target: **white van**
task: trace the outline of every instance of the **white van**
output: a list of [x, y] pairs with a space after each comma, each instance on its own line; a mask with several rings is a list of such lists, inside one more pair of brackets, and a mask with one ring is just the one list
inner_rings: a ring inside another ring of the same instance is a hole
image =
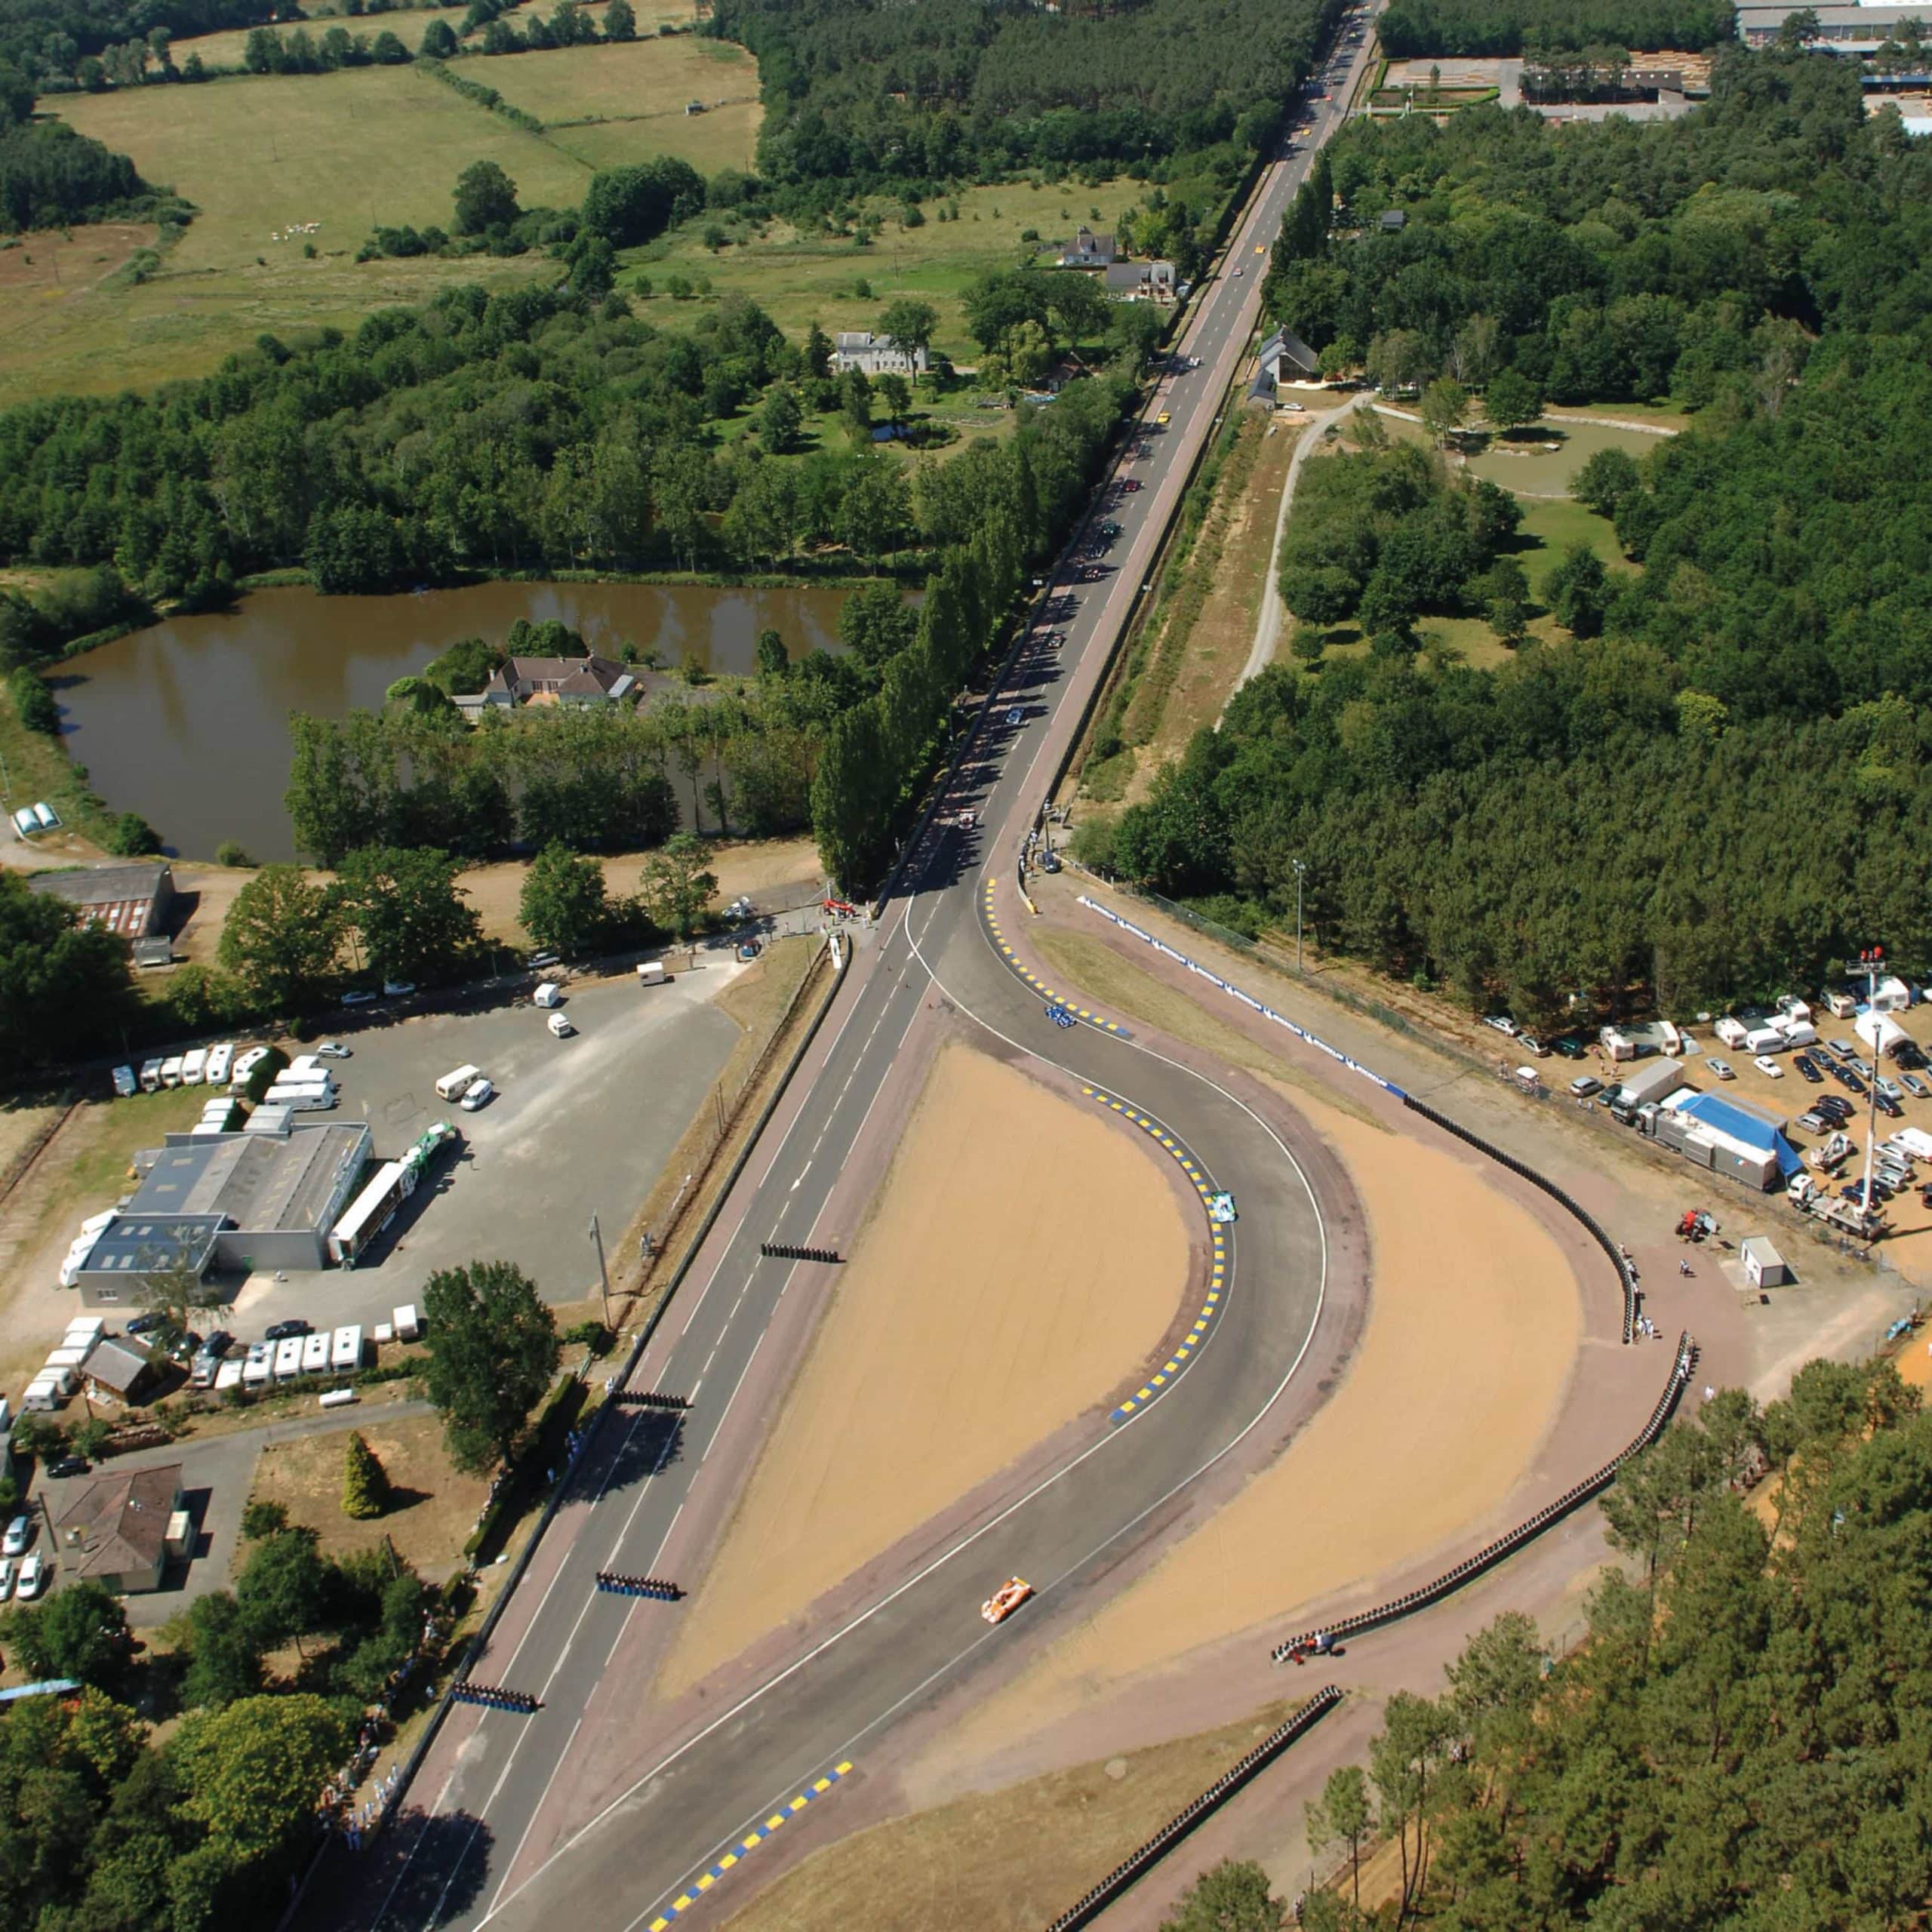
[[181, 1084], [184, 1086], [196, 1086], [202, 1084], [206, 1069], [207, 1054], [205, 1048], [195, 1048], [183, 1057], [181, 1070]]
[[537, 985], [532, 995], [534, 1003], [540, 1008], [553, 1008], [559, 1007], [562, 1003], [562, 990], [556, 983], [545, 981]]
[[175, 1088], [181, 1084], [184, 1062], [183, 1056], [177, 1054], [168, 1057], [163, 1063], [161, 1082], [165, 1088]]
[[213, 1086], [224, 1084], [229, 1079], [235, 1052], [234, 1043], [222, 1043], [211, 1048], [208, 1052], [205, 1069], [205, 1078], [208, 1084]]
[[553, 1036], [561, 1039], [571, 1037], [577, 1030], [568, 1018], [561, 1012], [552, 1012], [547, 1023], [549, 1029]]
[[481, 1069], [472, 1064], [464, 1064], [435, 1081], [435, 1092], [445, 1102], [457, 1100], [481, 1075]]
[[662, 961], [638, 962], [635, 970], [638, 980], [641, 985], [657, 985], [666, 983], [666, 969]]

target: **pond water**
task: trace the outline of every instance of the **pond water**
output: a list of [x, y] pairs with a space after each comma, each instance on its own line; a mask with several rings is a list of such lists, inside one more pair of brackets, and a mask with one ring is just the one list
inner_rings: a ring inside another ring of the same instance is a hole
[[112, 808], [141, 813], [177, 855], [207, 860], [223, 841], [233, 838], [260, 860], [296, 857], [283, 803], [291, 760], [286, 721], [291, 709], [330, 717], [380, 705], [389, 685], [426, 664], [455, 638], [477, 635], [500, 643], [515, 619], [558, 620], [582, 633], [590, 648], [615, 656], [626, 641], [658, 652], [666, 666], [692, 661], [720, 675], [752, 672], [758, 633], [777, 629], [795, 658], [814, 648], [836, 648], [836, 620], [846, 592], [823, 589], [750, 589], [617, 583], [492, 583], [414, 595], [324, 598], [303, 587], [252, 592], [232, 612], [181, 617], [137, 632], [62, 666], [53, 680], [63, 708], [65, 746]]

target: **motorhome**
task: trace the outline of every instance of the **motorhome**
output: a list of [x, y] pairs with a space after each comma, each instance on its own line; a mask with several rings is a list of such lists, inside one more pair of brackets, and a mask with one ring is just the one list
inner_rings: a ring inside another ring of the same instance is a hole
[[481, 1069], [475, 1065], [466, 1063], [438, 1078], [435, 1083], [435, 1090], [439, 1097], [447, 1102], [458, 1100], [474, 1081], [481, 1077]]
[[183, 1056], [181, 1069], [180, 1081], [183, 1086], [198, 1086], [202, 1084], [206, 1070], [207, 1053], [205, 1049], [197, 1048]]

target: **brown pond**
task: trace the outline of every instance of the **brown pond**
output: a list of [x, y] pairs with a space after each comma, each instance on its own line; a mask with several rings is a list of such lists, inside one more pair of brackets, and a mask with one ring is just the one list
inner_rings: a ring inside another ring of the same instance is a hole
[[290, 760], [287, 718], [292, 709], [331, 717], [380, 705], [389, 684], [421, 667], [456, 638], [475, 635], [500, 642], [515, 619], [558, 620], [581, 632], [591, 648], [614, 656], [626, 640], [658, 652], [666, 666], [691, 660], [719, 675], [751, 672], [758, 633], [777, 629], [795, 657], [814, 648], [833, 647], [843, 591], [819, 589], [756, 590], [678, 586], [494, 583], [411, 595], [323, 598], [304, 588], [252, 592], [233, 613], [181, 617], [132, 634], [63, 665], [54, 680], [63, 711], [64, 745], [112, 808], [141, 813], [177, 855], [208, 859], [223, 841], [233, 838], [260, 860], [296, 857], [283, 804]]

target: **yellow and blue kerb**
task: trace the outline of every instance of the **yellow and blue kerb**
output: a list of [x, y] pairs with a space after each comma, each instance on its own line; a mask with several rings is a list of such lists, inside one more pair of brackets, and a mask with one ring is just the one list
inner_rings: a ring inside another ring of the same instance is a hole
[[[1210, 1222], [1212, 1248], [1209, 1283], [1204, 1302], [1192, 1327], [1162, 1368], [1112, 1412], [1111, 1421], [1122, 1423], [1161, 1394], [1204, 1344], [1210, 1326], [1220, 1311], [1227, 1281], [1227, 1244], [1225, 1226]], [[1217, 1192], [1209, 1175], [1183, 1143], [1168, 1131], [1161, 1123], [1103, 1091], [1084, 1085], [1081, 1092], [1140, 1128], [1177, 1160], [1204, 1204]]]
[[717, 1862], [667, 1906], [665, 1912], [651, 1920], [648, 1932], [664, 1932], [679, 1915], [689, 1909], [748, 1854], [854, 1769], [851, 1761], [841, 1762], [787, 1801]]
[[990, 938], [1008, 968], [1045, 1000], [1058, 1003], [1079, 1021], [1104, 1033], [1121, 1038], [1131, 1037], [1124, 1026], [1097, 1012], [1070, 1003], [1020, 962], [1011, 946], [1005, 940], [994, 905], [995, 885], [989, 881], [984, 888], [981, 912]]

